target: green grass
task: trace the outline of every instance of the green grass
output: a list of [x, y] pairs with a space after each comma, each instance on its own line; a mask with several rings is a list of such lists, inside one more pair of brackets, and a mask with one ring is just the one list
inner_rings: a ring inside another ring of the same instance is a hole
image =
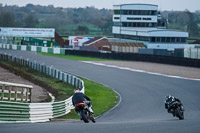
[[69, 59], [73, 60], [88, 61], [115, 61], [117, 60], [107, 59], [96, 58], [90, 57], [77, 56], [73, 55], [67, 55], [53, 54], [41, 52], [36, 52], [39, 54], [50, 56], [55, 56], [56, 57]]
[[[109, 88], [95, 82], [89, 80], [83, 79], [85, 87], [86, 95], [90, 97], [93, 102], [93, 107], [95, 114], [95, 116], [97, 116], [107, 111], [111, 108], [117, 103], [118, 99], [117, 94], [115, 93]], [[14, 66], [13, 64], [8, 62], [4, 62], [0, 61], [0, 65], [2, 64], [8, 68], [8, 67], [12, 67], [13, 68], [12, 71], [16, 71], [17, 70], [27, 74], [30, 75], [30, 78], [34, 77], [54, 88], [58, 90], [58, 94], [56, 97], [56, 101], [60, 101], [68, 98], [73, 95], [73, 90], [75, 89], [73, 86], [51, 77], [44, 74], [31, 69], [27, 67], [23, 67], [15, 64]], [[66, 119], [64, 118], [71, 119], [75, 119], [79, 118], [77, 114], [73, 109], [70, 113], [64, 116], [63, 116], [59, 118]], [[49, 97], [48, 100], [49, 102]]]

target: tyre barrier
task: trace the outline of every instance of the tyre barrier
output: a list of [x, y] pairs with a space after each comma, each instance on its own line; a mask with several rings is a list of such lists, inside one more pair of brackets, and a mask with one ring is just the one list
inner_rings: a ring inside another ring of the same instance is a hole
[[[40, 103], [25, 103], [6, 101], [0, 101], [0, 123], [15, 123], [15, 122], [19, 123], [23, 122], [27, 123], [44, 122], [50, 121], [52, 118], [56, 118], [64, 115], [69, 113], [73, 108], [72, 101], [72, 95], [71, 97], [63, 101], [56, 102]], [[79, 78], [75, 76], [70, 74], [56, 69], [52, 66], [46, 66], [43, 62], [42, 64], [35, 62], [37, 61], [32, 61], [28, 59], [24, 59], [21, 57], [19, 58], [6, 53], [0, 53], [0, 61], [10, 61], [14, 64], [16, 64], [28, 67], [35, 70], [63, 81], [64, 82], [68, 83], [81, 90], [82, 94], [83, 93], [85, 92], [84, 81]]]

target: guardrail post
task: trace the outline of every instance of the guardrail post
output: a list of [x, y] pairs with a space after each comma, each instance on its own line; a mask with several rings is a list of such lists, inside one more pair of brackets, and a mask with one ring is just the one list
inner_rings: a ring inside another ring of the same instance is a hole
[[79, 88], [79, 84], [80, 80], [78, 78], [77, 83], [77, 88]]
[[61, 80], [64, 81], [64, 75], [65, 77], [64, 73], [63, 71]]
[[11, 98], [11, 92], [12, 86], [9, 86], [9, 95], [8, 99], [10, 102]]
[[32, 91], [30, 87], [29, 89], [29, 97], [30, 101], [29, 101], [31, 104], [31, 99]]
[[15, 89], [15, 101], [17, 101], [17, 89]]
[[30, 63], [28, 58], [26, 59], [27, 63], [26, 65], [29, 67], [29, 63]]
[[57, 70], [55, 68], [54, 71], [53, 77], [56, 78], [56, 74]]
[[72, 79], [71, 83], [74, 87], [74, 80], [75, 80], [73, 75], [72, 77], [71, 75]]
[[26, 89], [26, 97], [25, 101], [28, 102], [28, 96], [29, 88], [28, 91], [26, 87]]
[[60, 79], [60, 71], [57, 71], [57, 79], [61, 80]]
[[19, 61], [19, 65], [22, 65], [22, 57], [20, 55]]
[[14, 63], [15, 65], [17, 61], [16, 60], [16, 55], [14, 58]]
[[2, 90], [1, 98], [3, 101], [4, 95], [5, 85], [3, 83]]
[[46, 72], [47, 75], [50, 75], [50, 69], [51, 68], [47, 67]]
[[77, 78], [74, 77], [74, 87], [76, 87], [76, 84]]
[[69, 76], [68, 73], [66, 78], [68, 78], [66, 80], [68, 84], [69, 82]]
[[21, 102], [23, 102], [23, 94], [24, 88], [21, 88]]

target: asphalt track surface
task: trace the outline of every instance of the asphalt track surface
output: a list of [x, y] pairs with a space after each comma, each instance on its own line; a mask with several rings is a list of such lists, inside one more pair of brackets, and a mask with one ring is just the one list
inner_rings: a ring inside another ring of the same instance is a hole
[[[120, 94], [121, 99], [119, 105], [111, 111], [107, 112], [98, 118], [95, 124], [92, 123], [86, 124], [80, 121], [69, 120], [60, 122], [35, 123], [31, 124], [0, 124], [0, 133], [46, 133], [44, 132], [53, 133], [78, 133], [82, 132], [86, 133], [133, 133], [131, 132], [141, 133], [200, 133], [200, 81], [195, 81], [183, 79], [179, 79], [162, 76], [124, 70], [85, 63], [80, 61], [76, 61], [53, 57], [38, 55], [32, 52], [4, 50], [0, 48], [0, 52], [6, 52], [13, 55], [20, 56], [24, 58], [28, 58], [32, 60], [36, 60], [40, 63], [44, 63], [47, 65], [52, 65], [58, 69], [92, 80], [105, 85], [111, 88]], [[185, 120], [178, 120], [178, 118], [174, 117], [164, 109], [164, 98], [168, 93], [181, 99], [185, 108]]]

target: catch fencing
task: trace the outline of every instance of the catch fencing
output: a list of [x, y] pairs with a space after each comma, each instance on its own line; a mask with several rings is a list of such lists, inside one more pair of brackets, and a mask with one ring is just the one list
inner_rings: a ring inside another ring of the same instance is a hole
[[185, 48], [184, 51], [184, 57], [187, 58], [200, 59], [200, 48]]
[[[53, 118], [59, 117], [69, 113], [73, 108], [72, 101], [72, 96], [67, 99], [63, 101], [56, 102], [42, 103], [28, 103], [14, 102], [2, 100], [0, 102], [0, 122], [3, 123], [7, 123], [12, 122], [10, 123], [17, 122], [44, 122], [48, 121]], [[84, 94], [85, 89], [83, 80], [75, 76], [57, 69], [52, 66], [48, 66], [43, 63], [41, 64], [35, 61], [32, 61], [28, 59], [24, 59], [21, 57], [12, 56], [12, 55], [5, 53], [0, 53], [0, 61], [9, 61], [13, 63], [13, 65], [17, 64], [23, 66], [25, 66], [38, 71], [45, 74], [58, 79], [62, 81], [70, 84], [77, 88], [79, 88]]]

